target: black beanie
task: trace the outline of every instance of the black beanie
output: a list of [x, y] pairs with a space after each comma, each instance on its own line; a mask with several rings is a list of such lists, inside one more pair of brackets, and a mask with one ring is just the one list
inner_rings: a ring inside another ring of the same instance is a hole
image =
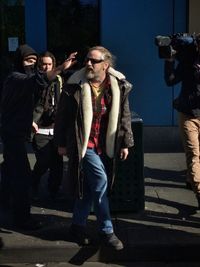
[[34, 56], [38, 57], [38, 55], [35, 50], [28, 45], [26, 44], [22, 45], [20, 45], [17, 49], [15, 53], [15, 59], [14, 64], [15, 70], [22, 72], [24, 72], [24, 69], [22, 63], [24, 58], [30, 55], [36, 55]]

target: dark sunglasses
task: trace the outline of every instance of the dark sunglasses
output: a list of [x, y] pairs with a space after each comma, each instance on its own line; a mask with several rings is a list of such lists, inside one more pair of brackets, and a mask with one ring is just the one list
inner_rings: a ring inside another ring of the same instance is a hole
[[85, 61], [86, 63], [90, 61], [92, 65], [93, 64], [97, 64], [100, 63], [104, 61], [103, 59], [96, 59], [90, 58], [86, 58]]

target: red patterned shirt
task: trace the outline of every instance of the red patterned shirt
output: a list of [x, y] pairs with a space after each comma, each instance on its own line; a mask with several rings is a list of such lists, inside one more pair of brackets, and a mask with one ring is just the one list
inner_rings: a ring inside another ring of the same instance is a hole
[[95, 96], [91, 87], [92, 95], [93, 115], [93, 119], [91, 129], [88, 145], [88, 148], [95, 148], [98, 154], [101, 154], [105, 149], [106, 134], [108, 121], [109, 109], [110, 109], [111, 95], [110, 84], [107, 82], [104, 86], [104, 90], [100, 97], [95, 97]]

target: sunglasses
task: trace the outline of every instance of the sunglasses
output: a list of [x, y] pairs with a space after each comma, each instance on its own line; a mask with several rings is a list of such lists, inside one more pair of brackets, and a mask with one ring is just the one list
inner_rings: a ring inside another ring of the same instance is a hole
[[90, 61], [92, 65], [93, 64], [97, 64], [100, 63], [104, 61], [103, 59], [98, 59], [90, 58], [86, 58], [85, 61], [86, 63]]

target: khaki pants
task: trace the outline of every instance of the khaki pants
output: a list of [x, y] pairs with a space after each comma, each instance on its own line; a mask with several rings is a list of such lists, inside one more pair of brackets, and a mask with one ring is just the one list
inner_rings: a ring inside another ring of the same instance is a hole
[[186, 156], [187, 172], [187, 180], [190, 182], [195, 193], [200, 193], [200, 118], [195, 118], [182, 113], [179, 113], [179, 124], [180, 132]]

